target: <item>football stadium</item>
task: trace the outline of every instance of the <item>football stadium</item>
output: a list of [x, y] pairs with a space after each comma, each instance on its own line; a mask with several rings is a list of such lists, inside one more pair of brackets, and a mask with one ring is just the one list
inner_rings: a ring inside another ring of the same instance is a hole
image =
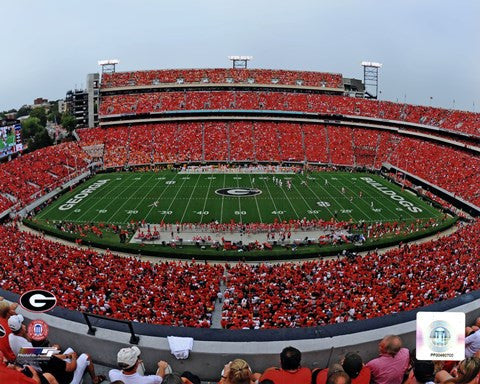
[[[62, 382], [47, 363], [48, 341], [91, 355], [82, 359], [85, 383], [117, 380], [154, 371], [157, 382], [176, 383], [174, 371], [186, 383], [224, 382], [229, 384], [258, 383], [399, 383], [411, 376], [409, 383], [446, 382], [455, 364], [434, 368], [433, 360], [456, 361], [449, 339], [470, 343], [478, 327], [480, 284], [474, 264], [480, 252], [480, 113], [381, 100], [377, 88], [371, 93], [371, 76], [358, 81], [338, 72], [249, 68], [250, 56], [232, 56], [230, 68], [155, 69], [123, 71], [117, 60], [102, 60], [95, 78], [98, 119], [92, 127], [77, 127], [69, 138], [54, 145], [23, 153], [19, 122], [0, 127], [0, 230], [2, 241], [0, 245], [0, 356], [17, 365], [32, 365], [22, 373], [34, 382]], [[433, 351], [429, 358], [410, 358], [419, 347], [419, 313], [460, 313], [461, 335], [453, 324], [431, 315], [426, 332]], [[462, 350], [464, 358], [456, 369], [480, 374], [480, 359], [473, 357], [480, 348]], [[32, 327], [20, 349], [15, 351], [9, 334], [19, 337], [29, 322]], [[378, 75], [381, 63], [362, 62], [366, 73]], [[406, 366], [382, 380], [387, 365]], [[0, 371], [0, 382], [14, 383], [13, 374]], [[67, 365], [78, 358], [69, 351], [61, 359]], [[428, 371], [423, 382], [416, 375], [417, 366]], [[382, 361], [376, 362], [379, 341]]]

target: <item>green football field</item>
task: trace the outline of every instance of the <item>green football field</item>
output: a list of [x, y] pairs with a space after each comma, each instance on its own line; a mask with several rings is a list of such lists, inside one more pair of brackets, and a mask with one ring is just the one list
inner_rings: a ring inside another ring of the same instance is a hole
[[[307, 218], [347, 220], [372, 222], [411, 221], [419, 219], [440, 218], [443, 214], [410, 192], [404, 191], [380, 176], [364, 173], [335, 172], [311, 173], [306, 175], [292, 174], [184, 174], [173, 171], [99, 174], [61, 197], [38, 214], [37, 221], [60, 220], [71, 222], [105, 223], [122, 224], [135, 220], [144, 220], [149, 223], [167, 222], [207, 223], [215, 220], [222, 222], [257, 222], [272, 223], [275, 219], [283, 220]], [[272, 178], [281, 180], [282, 186]]]

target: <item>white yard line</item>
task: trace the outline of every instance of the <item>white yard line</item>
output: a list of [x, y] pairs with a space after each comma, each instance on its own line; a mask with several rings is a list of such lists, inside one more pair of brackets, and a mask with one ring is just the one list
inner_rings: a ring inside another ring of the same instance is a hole
[[[241, 206], [240, 197], [238, 197], [239, 211], [240, 219], [239, 217], [239, 222], [242, 223], [242, 211]], [[237, 187], [240, 187], [239, 182], [238, 176], [235, 176], [237, 183]]]
[[[258, 201], [256, 195], [254, 197], [257, 209], [257, 210], [259, 217], [261, 223], [263, 223], [263, 221], [261, 213], [259, 208]], [[251, 186], [252, 184], [252, 188], [255, 188], [254, 184], [253, 186], [251, 175], [249, 175]]]
[[[303, 195], [296, 186], [293, 182], [293, 179], [292, 181], [292, 185], [304, 201], [308, 208], [312, 211], [319, 210], [315, 207], [312, 208], [310, 204], [307, 201]], [[318, 219], [318, 218], [317, 214], [314, 213], [315, 218]]]
[[[159, 196], [156, 201], [158, 201], [163, 195], [170, 187], [170, 186], [174, 186], [176, 184], [168, 184], [163, 190]], [[156, 207], [152, 205], [152, 206], [148, 212], [146, 216], [147, 217], [148, 217], [153, 209], [156, 208]], [[172, 180], [172, 181], [176, 181], [175, 180], [179, 173], [177, 172]], [[162, 179], [161, 181], [165, 181], [165, 179]], [[159, 180], [160, 182], [160, 178]]]
[[[111, 217], [113, 218], [125, 205], [126, 203], [130, 201], [130, 199], [126, 199], [124, 203], [121, 204], [113, 214]], [[145, 182], [143, 184], [142, 182], [142, 186], [146, 184], [152, 177], [147, 177]], [[128, 223], [128, 220], [132, 215], [133, 214], [129, 214], [125, 222]], [[137, 181], [136, 179], [135, 181]]]
[[[125, 177], [128, 180], [132, 180], [133, 178], [133, 182], [128, 184], [125, 188], [125, 189], [130, 187], [134, 185], [137, 180], [136, 181], [134, 177], [129, 177], [128, 178], [126, 174], [121, 178]], [[114, 197], [113, 200], [101, 209], [106, 209], [116, 202], [117, 200]], [[116, 189], [123, 185], [123, 180], [119, 185], [113, 188], [107, 195], [108, 196], [112, 194]], [[91, 222], [95, 222], [97, 218], [100, 213], [97, 213], [94, 217], [89, 220]], [[102, 199], [92, 205], [89, 210], [91, 213], [91, 209], [97, 205], [99, 204], [97, 203], [104, 200]], [[113, 215], [109, 215], [109, 220], [113, 219]], [[82, 215], [76, 219], [78, 219], [78, 220], [84, 215]]]
[[[221, 210], [220, 223], [222, 223], [223, 217], [223, 211], [224, 201], [224, 197], [222, 194]], [[224, 174], [223, 187], [221, 188], [225, 188], [226, 174]]]
[[[354, 202], [355, 199], [353, 199], [351, 203], [354, 206], [361, 212], [366, 216], [364, 217], [370, 217], [370, 215], [368, 214], [362, 209], [357, 205]], [[331, 186], [338, 191], [339, 195], [343, 195], [341, 192], [341, 190], [335, 186], [333, 182], [331, 182], [327, 185]], [[337, 202], [341, 207], [343, 210], [346, 209], [338, 200]], [[320, 182], [319, 184], [322, 189], [325, 189], [321, 184]], [[350, 217], [351, 218], [355, 221], [354, 217], [351, 214]], [[329, 194], [329, 195], [333, 197], [333, 196]], [[344, 195], [345, 197], [346, 199], [346, 195]]]
[[269, 194], [270, 198], [272, 202], [276, 212], [277, 212], [277, 215], [280, 221], [282, 220], [281, 216], [278, 214], [278, 210], [276, 205], [269, 188], [267, 182], [264, 180], [263, 180]]
[[211, 186], [213, 178], [211, 177], [210, 176], [210, 181], [207, 192], [205, 196], [204, 203], [202, 210], [201, 218], [200, 219], [200, 223], [202, 223], [206, 206], [208, 199], [209, 193]]
[[[370, 200], [370, 201], [374, 201], [380, 205], [382, 205], [385, 209], [387, 213], [393, 213], [392, 218], [390, 219], [382, 212], [382, 216], [385, 218], [379, 221], [383, 222], [388, 222], [394, 220], [396, 220], [395, 216], [397, 215], [398, 217], [398, 213], [396, 213], [390, 209], [388, 205], [384, 204], [380, 199], [373, 197], [367, 193], [366, 192], [366, 197], [371, 199]], [[375, 190], [375, 188], [371, 187], [368, 183], [364, 182], [365, 185]], [[368, 220], [371, 222], [377, 222], [380, 220]], [[405, 210], [413, 219], [415, 217]], [[349, 183], [353, 185], [354, 183], [350, 180], [348, 180]], [[362, 188], [362, 196], [364, 196], [363, 192], [366, 190]], [[377, 178], [374, 180], [378, 182]], [[381, 185], [385, 186], [382, 182]], [[368, 218], [371, 215], [367, 215]], [[380, 196], [381, 198], [384, 196]]]
[[[287, 200], [292, 208], [294, 212], [297, 217], [297, 219], [301, 219], [300, 218], [295, 208], [291, 202], [283, 186], [283, 184], [282, 183], [282, 187], [279, 187], [282, 191], [287, 199]], [[283, 178], [282, 180], [284, 181]], [[285, 187], [286, 189], [286, 186]]]
[[[312, 192], [319, 201], [321, 201], [321, 199], [315, 192], [308, 184], [308, 178], [306, 182], [306, 187]], [[322, 208], [326, 208], [330, 215], [331, 218], [332, 216], [333, 218], [334, 214], [329, 208], [330, 207], [319, 207]], [[324, 190], [326, 191], [328, 196], [335, 201], [336, 201], [333, 196], [328, 193], [328, 191]], [[323, 187], [322, 189], [324, 189]]]
[[[75, 219], [80, 221], [83, 216], [88, 212], [92, 212], [92, 208], [94, 208], [100, 201], [104, 202], [107, 197], [108, 196], [112, 194], [116, 189], [122, 186], [125, 182], [130, 180], [130, 178], [128, 177], [124, 177], [121, 182], [110, 190], [103, 196], [101, 195], [99, 199], [95, 199], [95, 200], [99, 200], [92, 204], [88, 204], [88, 209], [87, 209], [79, 216]], [[95, 192], [93, 194], [89, 196], [88, 202], [90, 202], [91, 198], [96, 196]], [[72, 221], [67, 218], [71, 215], [69, 215], [65, 217], [66, 222], [67, 221]], [[95, 217], [85, 221], [92, 221], [97, 217], [95, 216]], [[85, 204], [79, 204], [78, 208], [82, 209], [80, 208]], [[110, 180], [115, 180], [117, 178], [110, 178]], [[78, 193], [82, 191], [87, 188], [83, 188], [82, 190], [78, 192]], [[87, 187], [91, 185], [93, 183], [89, 183]], [[108, 206], [112, 203], [108, 203], [107, 206]], [[96, 178], [95, 181], [99, 181]], [[86, 202], [87, 200], [88, 199], [83, 200]]]
[[[176, 198], [180, 190], [181, 190], [187, 179], [184, 179], [183, 183], [182, 184], [178, 189], [169, 206], [165, 212], [171, 211], [170, 210], [170, 209], [173, 204], [176, 200]], [[160, 221], [164, 221], [166, 215], [165, 213]]]
[[[198, 175], [194, 188], [193, 188], [189, 198], [186, 205], [182, 216], [180, 221], [180, 225], [182, 223], [188, 208], [191, 201], [196, 188], [201, 177], [201, 174], [198, 174]], [[184, 183], [186, 181], [185, 179]], [[182, 185], [183, 187], [183, 184]]]
[[[158, 180], [149, 190], [147, 194], [146, 192], [142, 198], [141, 198], [139, 203], [136, 205], [134, 209], [137, 210], [142, 205], [143, 201], [147, 198], [148, 194], [156, 188], [160, 182], [164, 182], [164, 180], [162, 180], [157, 177], [157, 181]], [[144, 218], [146, 221], [151, 211], [154, 207], [152, 204], [152, 207], [145, 216]], [[168, 185], [166, 189], [165, 187], [162, 192], [156, 201], [160, 198], [168, 187]], [[175, 178], [178, 175], [175, 175], [174, 180]]]

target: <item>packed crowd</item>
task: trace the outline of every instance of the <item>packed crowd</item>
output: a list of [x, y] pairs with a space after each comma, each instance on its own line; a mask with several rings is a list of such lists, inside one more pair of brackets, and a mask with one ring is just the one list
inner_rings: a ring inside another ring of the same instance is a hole
[[50, 290], [62, 298], [59, 304], [68, 308], [144, 322], [199, 327], [210, 326], [209, 319], [224, 271], [227, 289], [224, 295], [222, 326], [226, 328], [261, 328], [307, 326], [364, 319], [411, 309], [448, 299], [479, 288], [477, 276], [478, 272], [471, 263], [471, 257], [480, 251], [480, 242], [477, 235], [480, 229], [480, 221], [436, 241], [415, 245], [405, 245], [381, 255], [374, 252], [354, 260], [349, 259], [309, 261], [302, 264], [260, 265], [239, 264], [226, 267], [196, 263], [167, 262], [154, 265], [131, 258], [121, 258], [108, 253], [99, 256], [95, 251], [61, 245], [38, 236], [20, 231], [10, 225], [0, 227], [0, 235], [3, 239], [0, 249], [3, 266], [0, 276], [0, 286], [7, 291], [22, 292], [37, 287], [39, 274], [44, 276], [43, 288]]
[[215, 158], [220, 161], [249, 161], [253, 160], [266, 161], [302, 161], [306, 158], [310, 161], [353, 166], [363, 166], [380, 168], [382, 163], [387, 162], [416, 175], [459, 196], [475, 204], [480, 204], [480, 161], [477, 156], [450, 146], [384, 131], [322, 125], [281, 124], [263, 122], [211, 122], [206, 124], [194, 123], [156, 124], [104, 129], [98, 128], [79, 130], [82, 146], [104, 145], [104, 162], [107, 167], [120, 167], [137, 164], [155, 162], [174, 162], [211, 160]]
[[130, 94], [123, 94], [102, 97], [99, 113], [103, 116], [126, 114], [146, 114], [164, 111], [193, 110], [222, 110], [226, 109], [245, 110], [273, 110], [333, 114], [340, 114], [350, 116], [361, 116], [392, 120], [417, 124], [439, 128], [446, 130], [460, 132], [479, 137], [480, 133], [480, 114], [471, 112], [414, 105], [391, 102], [321, 94], [300, 94], [288, 92], [260, 91], [241, 91], [184, 91]]
[[69, 179], [84, 172], [87, 168], [90, 161], [86, 154], [77, 143], [70, 142], [54, 146], [47, 147], [17, 158], [12, 161], [0, 164], [0, 212], [12, 206], [23, 206], [59, 186]]
[[2, 261], [2, 269], [0, 273], [0, 285], [3, 289], [19, 293], [38, 288], [38, 276], [43, 276], [43, 288], [55, 293], [59, 299], [59, 305], [67, 308], [136, 321], [180, 326], [209, 327], [215, 299], [219, 288], [219, 281], [223, 271], [223, 267], [196, 263], [169, 262], [157, 264], [139, 261], [133, 258], [122, 258], [108, 253], [100, 255], [94, 251], [67, 246], [18, 230], [13, 226], [0, 226], [0, 235], [3, 240], [0, 246], [0, 257]]
[[175, 70], [155, 70], [127, 72], [104, 73], [102, 77], [102, 88], [123, 87], [145, 85], [159, 85], [171, 83], [183, 84], [186, 83], [217, 83], [221, 84], [230, 83], [267, 84], [290, 85], [301, 85], [311, 87], [343, 88], [343, 76], [340, 74], [316, 72], [261, 69], [179, 69]]
[[8, 198], [8, 197], [0, 195], [0, 213], [4, 212], [13, 206], [15, 202]]
[[225, 300], [223, 305], [222, 326], [226, 328], [268, 328], [310, 326], [358, 320], [409, 310], [451, 298], [479, 288], [476, 269], [471, 266], [471, 257], [480, 251], [478, 236], [480, 221], [472, 225], [466, 226], [452, 235], [427, 243], [401, 246], [384, 254], [371, 253], [353, 260], [348, 259], [312, 261], [299, 264], [261, 264], [257, 265], [239, 264], [227, 268]]

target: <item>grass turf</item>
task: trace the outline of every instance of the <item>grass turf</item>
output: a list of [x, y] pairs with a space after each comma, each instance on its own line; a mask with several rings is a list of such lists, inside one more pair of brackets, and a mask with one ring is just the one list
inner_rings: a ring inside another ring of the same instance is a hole
[[[440, 224], [420, 232], [368, 240], [362, 247], [351, 244], [300, 247], [295, 251], [276, 246], [271, 252], [255, 251], [239, 254], [235, 251], [218, 252], [214, 249], [200, 249], [190, 246], [173, 248], [151, 244], [120, 244], [117, 235], [107, 229], [101, 239], [89, 232], [84, 239], [84, 243], [117, 251], [184, 258], [198, 257], [213, 260], [233, 260], [238, 258], [257, 261], [262, 260], [287, 259], [336, 254], [344, 249], [360, 251], [396, 244], [400, 241], [414, 240], [446, 229], [455, 222], [456, 218], [445, 219], [444, 214], [411, 192], [402, 190], [396, 185], [378, 175], [363, 173], [337, 172], [322, 172], [305, 175], [273, 175], [283, 180], [282, 188], [273, 182], [272, 175], [226, 174], [202, 174], [188, 175], [170, 171], [140, 173], [106, 173], [97, 175], [52, 203], [26, 224], [56, 236], [74, 241], [79, 235], [60, 231], [54, 225], [54, 221], [65, 221], [79, 223], [125, 224], [133, 220], [144, 220], [148, 223], [202, 222], [206, 223], [215, 220], [223, 222], [267, 222], [303, 218], [321, 218], [326, 220], [336, 215], [338, 220], [374, 222], [410, 221], [434, 219]], [[234, 189], [243, 188], [259, 189], [261, 193], [255, 196], [235, 197], [217, 195], [216, 190], [230, 187]], [[291, 179], [292, 187], [287, 189], [286, 178]]]
[[[184, 222], [207, 223], [213, 220], [221, 222], [259, 222], [270, 223], [276, 220], [311, 218], [328, 220], [334, 216], [339, 220], [347, 220], [373, 222], [411, 221], [419, 219], [440, 218], [444, 214], [409, 192], [403, 190], [378, 175], [342, 172], [311, 173], [307, 175], [274, 175], [283, 181], [282, 188], [273, 182], [272, 175], [262, 174], [183, 174], [172, 171], [139, 173], [110, 173], [97, 175], [74, 190], [64, 195], [36, 216], [39, 221], [62, 220], [79, 223], [83, 222], [124, 224], [134, 220], [144, 220], [149, 223], [158, 223], [162, 221], [169, 223]], [[261, 190], [261, 194], [254, 196], [219, 196], [216, 191], [223, 188], [249, 188]], [[384, 192], [394, 193], [418, 208], [413, 212]], [[104, 184], [90, 193], [82, 196], [81, 192], [100, 180], [107, 180]], [[361, 178], [370, 178], [384, 186], [383, 192]], [[286, 179], [291, 179], [291, 189], [287, 188]], [[72, 197], [75, 203], [67, 203]], [[80, 193], [80, 198], [74, 198]]]

